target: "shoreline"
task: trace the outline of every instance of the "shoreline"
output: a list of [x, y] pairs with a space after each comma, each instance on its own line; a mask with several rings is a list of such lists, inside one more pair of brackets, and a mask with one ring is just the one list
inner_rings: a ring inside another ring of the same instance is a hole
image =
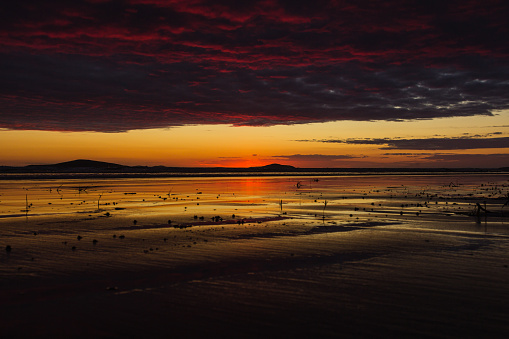
[[509, 171], [470, 171], [464, 172], [460, 171], [428, 172], [371, 172], [367, 173], [359, 172], [291, 172], [245, 173], [241, 172], [225, 173], [186, 173], [182, 172], [176, 173], [51, 173], [22, 173], [10, 174], [0, 173], [0, 181], [16, 180], [19, 181], [25, 180], [78, 179], [148, 179], [205, 178], [247, 178], [251, 177], [255, 178], [278, 177], [294, 177], [298, 178], [307, 177], [348, 177], [363, 176], [367, 177], [372, 176], [445, 176], [492, 175], [509, 175]]
[[505, 168], [383, 168], [315, 168], [311, 169], [299, 168], [281, 171], [244, 169], [238, 168], [183, 168], [167, 170], [155, 170], [147, 169], [131, 171], [127, 170], [81, 169], [26, 171], [21, 168], [13, 170], [0, 170], [0, 181], [9, 180], [20, 180], [69, 179], [103, 179], [156, 178], [187, 178], [242, 177], [303, 177], [307, 176], [311, 177], [360, 176], [378, 176], [382, 175], [393, 176], [410, 176], [425, 175], [436, 176], [459, 175], [509, 175], [509, 169]]

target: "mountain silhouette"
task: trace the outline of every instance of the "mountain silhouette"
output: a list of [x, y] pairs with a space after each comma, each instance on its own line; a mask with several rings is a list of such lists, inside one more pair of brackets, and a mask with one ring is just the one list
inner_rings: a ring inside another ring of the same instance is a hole
[[125, 166], [113, 163], [98, 161], [81, 159], [74, 160], [55, 164], [47, 165], [30, 165], [26, 167], [42, 167], [60, 169], [85, 168], [90, 169], [119, 169], [125, 167]]
[[273, 163], [275, 164], [264, 165], [266, 166], [252, 167], [249, 168], [253, 170], [268, 171], [291, 171], [296, 169], [295, 167], [290, 165], [285, 165], [277, 164]]

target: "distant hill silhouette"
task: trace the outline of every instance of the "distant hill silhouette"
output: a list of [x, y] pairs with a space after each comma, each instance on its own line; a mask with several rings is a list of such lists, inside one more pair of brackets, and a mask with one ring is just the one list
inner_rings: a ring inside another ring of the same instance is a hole
[[60, 170], [65, 169], [75, 169], [79, 168], [94, 169], [120, 169], [126, 167], [118, 164], [99, 161], [90, 160], [82, 159], [70, 161], [55, 164], [45, 165], [30, 165], [25, 168], [34, 168], [39, 169], [37, 168], [58, 169]]
[[83, 159], [79, 159], [77, 160], [69, 161], [55, 164], [53, 165], [48, 165], [54, 167], [77, 168], [118, 168], [125, 167], [125, 166], [118, 164], [99, 161], [89, 160]]
[[12, 179], [29, 177], [34, 178], [92, 178], [99, 177], [103, 178], [136, 177], [176, 177], [180, 175], [191, 176], [217, 176], [242, 175], [285, 175], [306, 175], [313, 173], [320, 175], [336, 175], [342, 173], [356, 173], [361, 174], [386, 173], [390, 174], [405, 173], [424, 173], [428, 174], [437, 173], [490, 173], [509, 172], [509, 167], [497, 168], [380, 168], [302, 168], [274, 163], [269, 165], [245, 168], [217, 167], [178, 167], [156, 166], [129, 166], [106, 162], [83, 159], [78, 159], [70, 161], [47, 165], [30, 165], [22, 167], [0, 166], [0, 180], [2, 175], [7, 174], [6, 178]]
[[296, 169], [296, 167], [289, 165], [274, 164], [276, 163], [272, 164], [271, 164], [263, 166], [254, 167], [250, 167], [250, 169], [254, 170], [269, 171], [291, 171]]
[[[161, 170], [170, 169], [175, 169], [175, 167], [157, 166], [152, 167], [140, 166], [127, 166], [113, 163], [84, 159], [74, 160], [60, 163], [47, 165], [30, 165], [25, 168], [38, 168], [43, 169], [43, 168], [59, 170], [80, 169], [107, 169], [111, 170], [118, 169], [140, 169], [153, 170], [157, 169]], [[266, 171], [291, 171], [296, 169], [294, 166], [277, 164], [274, 163], [269, 165], [245, 168], [235, 168], [241, 170]], [[212, 170], [215, 168], [201, 168], [201, 170]], [[229, 168], [219, 167], [215, 169], [221, 169], [228, 170]]]

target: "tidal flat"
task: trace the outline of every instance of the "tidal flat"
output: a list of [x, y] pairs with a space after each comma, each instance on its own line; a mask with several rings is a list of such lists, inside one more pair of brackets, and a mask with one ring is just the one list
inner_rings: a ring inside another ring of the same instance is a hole
[[509, 330], [507, 301], [509, 297], [509, 174], [455, 174], [449, 175], [388, 175], [159, 178], [0, 180], [0, 336], [8, 338], [41, 337], [53, 338], [84, 337], [124, 338], [129, 337], [199, 337], [213, 334], [230, 337], [269, 337], [308, 336], [331, 337], [507, 337]]

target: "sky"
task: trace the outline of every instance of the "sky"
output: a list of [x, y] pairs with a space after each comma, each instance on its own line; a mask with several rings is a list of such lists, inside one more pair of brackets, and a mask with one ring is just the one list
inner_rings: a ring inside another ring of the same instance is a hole
[[18, 166], [88, 159], [134, 165], [247, 167], [278, 163], [302, 167], [509, 167], [509, 1], [431, 0], [312, 0], [215, 1], [195, 0], [77, 0], [17, 1], [3, 3], [0, 17], [0, 165]]

